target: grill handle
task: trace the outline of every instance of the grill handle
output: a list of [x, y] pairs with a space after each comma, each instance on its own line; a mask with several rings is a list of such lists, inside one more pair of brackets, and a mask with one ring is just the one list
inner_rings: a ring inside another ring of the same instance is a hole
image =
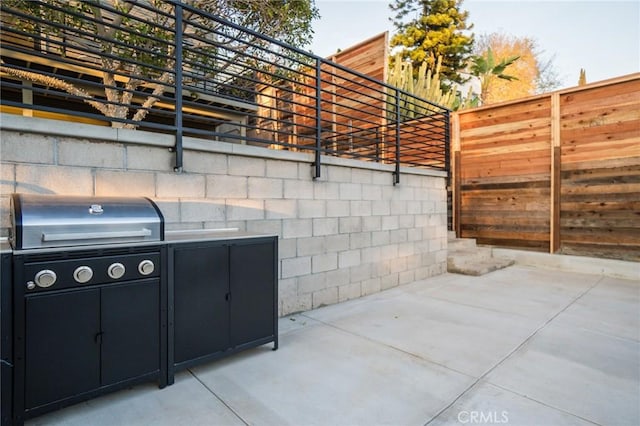
[[146, 228], [142, 228], [141, 230], [133, 231], [126, 231], [94, 232], [68, 233], [42, 233], [42, 241], [46, 242], [57, 241], [89, 240], [103, 239], [130, 238], [148, 237], [152, 235], [152, 231]]

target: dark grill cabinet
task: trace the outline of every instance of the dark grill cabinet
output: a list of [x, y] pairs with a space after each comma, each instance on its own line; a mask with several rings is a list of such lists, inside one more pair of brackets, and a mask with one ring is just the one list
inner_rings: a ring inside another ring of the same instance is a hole
[[169, 246], [169, 297], [170, 301], [169, 334], [169, 374], [168, 383], [172, 383], [174, 371], [274, 341], [274, 349], [277, 349], [277, 237], [252, 237], [254, 238], [221, 239], [174, 243]]
[[[165, 273], [158, 268], [147, 274], [147, 278], [132, 278], [138, 276], [137, 265], [144, 260], [153, 259], [157, 265], [161, 265], [160, 258], [166, 259], [166, 248], [154, 247], [116, 249], [123, 252], [115, 256], [96, 256], [96, 250], [61, 251], [52, 253], [14, 254], [13, 261], [14, 280], [13, 291], [13, 372], [12, 401], [13, 421], [9, 423], [19, 425], [26, 419], [108, 392], [150, 380], [157, 380], [161, 388], [166, 385], [167, 348], [166, 344], [167, 282]], [[58, 278], [50, 288], [28, 287], [24, 286], [39, 271], [47, 267], [58, 270]], [[78, 265], [93, 265], [94, 275], [84, 284], [78, 284], [72, 277]], [[106, 266], [117, 260], [123, 263], [125, 271], [121, 278], [107, 278]]]
[[128, 379], [159, 371], [160, 367], [159, 286], [157, 280], [147, 282], [56, 294], [45, 294], [28, 297], [26, 301], [26, 327], [29, 332], [26, 337], [25, 408], [31, 409]]
[[13, 328], [12, 305], [13, 292], [12, 289], [12, 254], [9, 248], [0, 241], [0, 355], [0, 425], [7, 426], [11, 424], [12, 420], [13, 388]]

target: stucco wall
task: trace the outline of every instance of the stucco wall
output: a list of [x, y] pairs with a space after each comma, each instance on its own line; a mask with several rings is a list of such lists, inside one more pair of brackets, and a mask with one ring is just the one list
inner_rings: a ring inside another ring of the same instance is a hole
[[155, 200], [164, 214], [168, 229], [235, 227], [246, 230], [279, 235], [279, 294], [281, 315], [347, 300], [446, 272], [446, 194], [444, 173], [402, 168], [399, 186], [392, 185], [392, 166], [323, 156], [322, 177], [314, 181], [311, 176], [312, 155], [185, 138], [184, 171], [180, 175], [173, 172], [174, 154], [167, 149], [174, 144], [171, 136], [2, 114], [0, 139], [2, 234], [6, 236], [9, 225], [9, 194], [13, 192], [55, 194], [147, 196]]

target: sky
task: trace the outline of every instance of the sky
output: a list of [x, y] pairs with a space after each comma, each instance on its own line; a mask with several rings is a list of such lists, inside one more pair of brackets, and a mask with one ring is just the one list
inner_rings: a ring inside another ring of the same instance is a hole
[[[472, 30], [476, 35], [498, 32], [520, 37], [529, 37], [535, 39], [542, 53], [542, 58], [552, 60], [563, 88], [577, 85], [580, 69], [585, 68], [588, 83], [640, 72], [640, 0], [616, 1], [612, 0], [466, 0], [462, 4], [462, 9], [470, 12], [466, 23], [475, 25]], [[321, 16], [314, 24], [314, 41], [308, 48], [315, 54], [324, 57], [388, 30], [393, 34], [393, 26], [389, 20], [393, 13], [387, 8], [391, 0], [315, 0]]]

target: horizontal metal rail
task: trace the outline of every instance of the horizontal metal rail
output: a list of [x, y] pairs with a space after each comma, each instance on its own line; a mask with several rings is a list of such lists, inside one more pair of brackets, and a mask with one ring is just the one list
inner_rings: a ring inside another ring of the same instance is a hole
[[78, 118], [106, 126], [123, 127], [173, 134], [175, 138], [176, 171], [182, 170], [182, 137], [187, 136], [294, 151], [310, 152], [315, 155], [314, 176], [320, 178], [322, 155], [335, 156], [395, 165], [394, 183], [399, 182], [400, 166], [409, 166], [448, 171], [449, 111], [445, 108], [355, 71], [178, 1], [157, 2], [155, 7], [143, 2], [125, 2], [123, 8], [108, 7], [105, 2], [73, 2], [54, 0], [26, 2], [7, 0], [0, 2], [1, 97], [3, 111], [61, 118], [72, 121]]

